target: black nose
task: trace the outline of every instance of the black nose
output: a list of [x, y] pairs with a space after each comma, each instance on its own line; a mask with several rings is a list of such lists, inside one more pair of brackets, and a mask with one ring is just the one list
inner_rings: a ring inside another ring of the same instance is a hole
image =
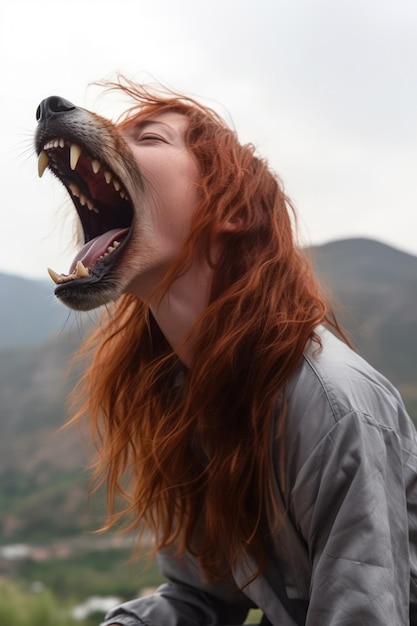
[[52, 96], [43, 100], [38, 107], [36, 113], [36, 119], [38, 122], [46, 120], [51, 118], [59, 114], [73, 110], [76, 108], [74, 104], [58, 96]]

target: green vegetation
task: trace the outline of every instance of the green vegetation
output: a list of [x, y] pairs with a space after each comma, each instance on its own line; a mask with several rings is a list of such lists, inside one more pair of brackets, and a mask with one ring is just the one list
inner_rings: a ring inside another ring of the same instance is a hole
[[76, 622], [71, 619], [69, 609], [64, 609], [57, 601], [49, 591], [43, 591], [38, 594], [24, 592], [14, 586], [13, 585], [0, 585], [0, 623], [9, 626], [73, 626], [77, 623], [80, 626], [90, 626], [89, 622]]
[[[97, 626], [103, 618], [102, 614], [97, 612], [89, 615], [87, 619], [80, 621], [72, 620], [70, 608], [64, 606], [48, 591], [43, 591], [38, 594], [24, 592], [10, 585], [0, 585], [0, 623], [9, 626]], [[260, 610], [251, 610], [245, 623], [255, 624], [260, 622], [262, 614]]]
[[115, 596], [125, 600], [135, 598], [144, 588], [153, 588], [164, 582], [155, 563], [144, 558], [134, 562], [130, 561], [131, 549], [117, 549], [97, 550], [69, 556], [65, 558], [50, 558], [43, 560], [26, 559], [6, 562], [3, 559], [0, 575], [8, 578], [10, 582], [0, 584], [0, 624], [6, 626], [80, 626], [96, 626], [103, 620], [103, 613], [96, 612], [83, 621], [76, 621], [71, 618], [71, 609], [93, 596]]
[[[0, 625], [12, 626], [98, 626], [103, 618], [103, 613], [90, 614], [85, 620], [75, 621], [71, 616], [71, 609], [91, 596], [116, 596], [126, 600], [134, 598], [146, 588], [153, 588], [164, 582], [154, 562], [149, 564], [144, 558], [136, 563], [129, 562], [130, 549], [117, 550], [113, 549], [87, 553], [62, 559], [50, 559], [40, 562], [29, 560], [14, 563], [14, 583], [0, 583]], [[260, 622], [261, 614], [260, 610], [251, 610], [245, 623], [254, 624]]]
[[92, 595], [114, 595], [127, 599], [134, 597], [144, 588], [158, 586], [163, 580], [154, 561], [149, 563], [145, 557], [137, 561], [131, 560], [131, 552], [130, 548], [118, 549], [97, 550], [64, 558], [57, 558], [38, 561], [30, 560], [22, 561], [16, 565], [15, 575], [21, 584], [31, 585], [35, 581], [39, 581], [50, 590], [61, 600], [72, 597], [80, 601]]

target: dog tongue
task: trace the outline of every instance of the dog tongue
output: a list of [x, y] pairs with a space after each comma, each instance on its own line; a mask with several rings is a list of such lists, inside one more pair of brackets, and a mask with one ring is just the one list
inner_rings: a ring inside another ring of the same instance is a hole
[[123, 237], [128, 233], [129, 228], [122, 229], [113, 229], [93, 239], [84, 245], [78, 253], [72, 262], [69, 273], [72, 274], [75, 270], [77, 262], [81, 260], [86, 268], [91, 268], [94, 264], [107, 250], [116, 240], [120, 242]]

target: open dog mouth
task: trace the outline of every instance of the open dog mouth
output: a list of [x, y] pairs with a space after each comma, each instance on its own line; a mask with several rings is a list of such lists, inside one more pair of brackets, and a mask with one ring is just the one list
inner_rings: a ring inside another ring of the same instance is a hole
[[90, 153], [87, 147], [59, 136], [46, 140], [41, 149], [38, 158], [38, 171], [40, 178], [48, 167], [65, 186], [69, 193], [81, 221], [84, 237], [84, 244], [73, 260], [68, 274], [59, 274], [52, 270], [48, 270], [52, 279], [58, 286], [74, 281], [84, 281], [101, 279], [105, 275], [120, 253], [127, 239], [133, 218], [133, 209], [127, 192], [118, 178], [105, 163]]

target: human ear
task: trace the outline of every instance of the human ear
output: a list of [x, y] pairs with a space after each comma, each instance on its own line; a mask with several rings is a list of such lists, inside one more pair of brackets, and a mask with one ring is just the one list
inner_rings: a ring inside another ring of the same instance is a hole
[[244, 223], [243, 219], [240, 217], [236, 217], [223, 223], [221, 227], [221, 232], [226, 233], [233, 233], [241, 231], [243, 229]]

